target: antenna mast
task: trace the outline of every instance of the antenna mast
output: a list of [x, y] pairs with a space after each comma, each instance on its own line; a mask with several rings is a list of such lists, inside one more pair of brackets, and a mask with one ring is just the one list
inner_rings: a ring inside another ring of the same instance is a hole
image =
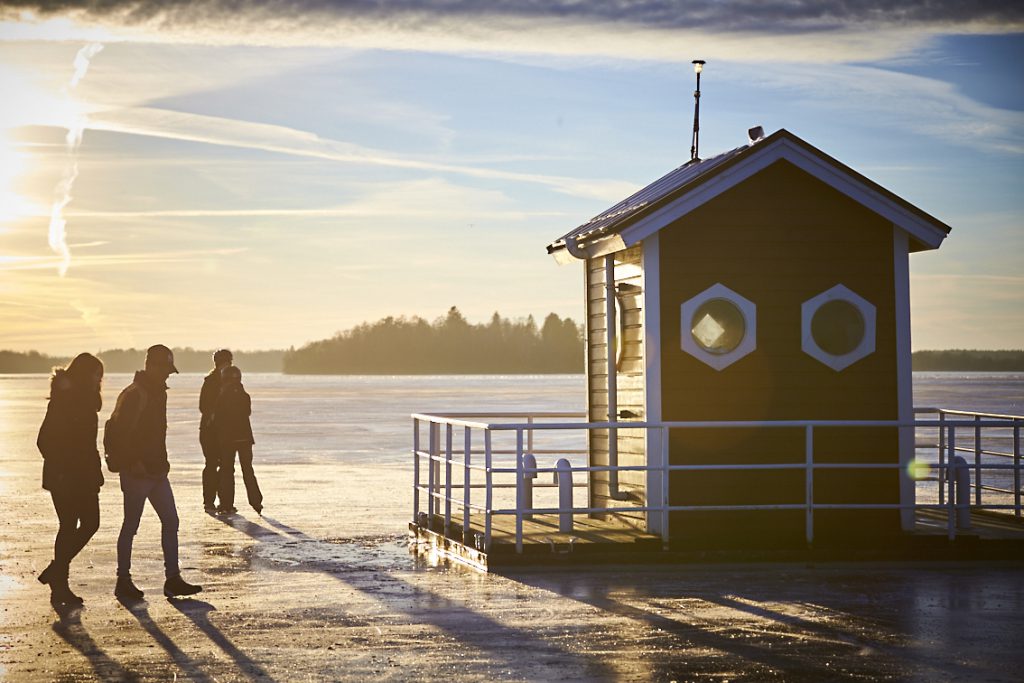
[[700, 78], [703, 67], [706, 62], [703, 60], [693, 60], [693, 64], [696, 75], [696, 89], [694, 93], [695, 104], [694, 115], [691, 150], [691, 161], [698, 159], [699, 134], [699, 113], [700, 91]]

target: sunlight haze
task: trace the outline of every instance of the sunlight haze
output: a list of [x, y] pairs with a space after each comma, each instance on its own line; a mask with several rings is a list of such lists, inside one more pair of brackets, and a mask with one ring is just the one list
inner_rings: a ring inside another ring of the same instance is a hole
[[911, 255], [913, 348], [1024, 348], [1024, 10], [1009, 3], [888, 3], [716, 3], [704, 12], [671, 3], [400, 2], [386, 10], [371, 2], [226, 3], [212, 0], [177, 3], [170, 13], [155, 2], [0, 3], [0, 348], [62, 354], [157, 343], [200, 348], [288, 348], [388, 315], [442, 316], [454, 304], [471, 321], [554, 313], [581, 321], [585, 313], [581, 265], [559, 266], [544, 250], [548, 243], [689, 159], [695, 58], [708, 60], [702, 76], [700, 153], [704, 157], [745, 144], [750, 126], [788, 130], [954, 228], [940, 250]]

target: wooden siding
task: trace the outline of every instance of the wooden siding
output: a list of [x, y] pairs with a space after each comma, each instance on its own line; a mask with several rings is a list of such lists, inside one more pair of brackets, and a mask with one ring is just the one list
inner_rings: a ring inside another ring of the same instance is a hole
[[[661, 261], [662, 408], [664, 420], [898, 419], [892, 224], [787, 162], [779, 161], [660, 231]], [[680, 304], [719, 282], [757, 304], [756, 350], [719, 372], [681, 350]], [[838, 373], [801, 351], [801, 303], [841, 282], [876, 306], [876, 351]], [[670, 436], [670, 459], [673, 464], [799, 462], [804, 460], [804, 432], [798, 429], [764, 429], [736, 431], [675, 429]], [[674, 513], [669, 524], [673, 541], [703, 545], [769, 545], [804, 542], [804, 513], [800, 511]], [[765, 471], [748, 473], [678, 472], [671, 477], [672, 504], [803, 503], [805, 486], [803, 471]], [[898, 463], [896, 429], [816, 429], [814, 444], [816, 461]], [[899, 502], [898, 474], [895, 470], [816, 471], [813, 494], [816, 502]], [[864, 534], [873, 537], [899, 532], [899, 511], [816, 511], [814, 536], [818, 542]]]
[[[641, 265], [641, 247], [637, 246], [614, 255], [614, 282], [617, 292], [618, 306], [616, 310], [616, 349], [612, 350], [610, 362], [607, 343], [606, 296], [606, 275], [604, 258], [589, 259], [586, 266], [587, 322], [588, 415], [591, 421], [609, 421], [609, 371], [616, 372], [616, 402], [619, 415], [626, 411], [632, 416], [621, 420], [642, 420], [644, 416], [644, 333], [642, 323], [643, 276]], [[644, 472], [623, 472], [619, 474], [619, 491], [628, 495], [629, 500], [619, 501], [611, 499], [608, 472], [595, 472], [591, 478], [591, 506], [634, 506], [645, 502], [646, 476]], [[643, 430], [617, 429], [616, 440], [619, 464], [623, 466], [644, 465], [646, 460], [645, 436]], [[590, 434], [590, 463], [595, 466], [609, 465], [609, 430], [595, 430]], [[635, 526], [644, 525], [644, 515], [640, 513], [624, 513], [615, 516]]]

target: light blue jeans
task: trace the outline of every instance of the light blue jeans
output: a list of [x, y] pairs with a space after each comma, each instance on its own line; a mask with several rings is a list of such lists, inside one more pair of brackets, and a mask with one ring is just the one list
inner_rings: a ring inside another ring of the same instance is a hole
[[117, 542], [117, 577], [130, 577], [132, 547], [134, 537], [138, 530], [145, 503], [148, 498], [161, 522], [161, 540], [164, 559], [165, 574], [168, 578], [178, 575], [180, 571], [178, 564], [178, 533], [179, 520], [171, 487], [167, 476], [157, 478], [135, 475], [123, 472], [120, 475], [120, 487], [123, 493], [124, 518]]

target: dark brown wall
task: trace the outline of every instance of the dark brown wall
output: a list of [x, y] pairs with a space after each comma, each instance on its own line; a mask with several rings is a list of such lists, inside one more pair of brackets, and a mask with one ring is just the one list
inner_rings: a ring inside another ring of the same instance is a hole
[[[893, 264], [893, 225], [787, 162], [780, 161], [660, 231], [663, 418], [668, 421], [831, 419], [898, 419]], [[757, 350], [719, 372], [680, 350], [680, 304], [719, 281], [757, 305]], [[840, 283], [876, 305], [876, 351], [838, 373], [801, 351], [801, 303]], [[712, 463], [801, 462], [805, 459], [803, 430], [686, 431], [678, 428], [671, 433], [671, 463]], [[672, 504], [803, 503], [805, 484], [802, 470], [746, 473], [674, 472], [671, 483]], [[804, 539], [804, 513], [798, 510], [725, 513], [675, 513], [670, 522], [672, 538], [709, 545], [798, 543]], [[899, 462], [895, 429], [855, 430], [819, 429], [814, 443], [817, 462]], [[897, 471], [835, 470], [816, 472], [814, 492], [816, 502], [900, 502]], [[815, 514], [816, 541], [899, 531], [898, 511], [821, 512]]]

